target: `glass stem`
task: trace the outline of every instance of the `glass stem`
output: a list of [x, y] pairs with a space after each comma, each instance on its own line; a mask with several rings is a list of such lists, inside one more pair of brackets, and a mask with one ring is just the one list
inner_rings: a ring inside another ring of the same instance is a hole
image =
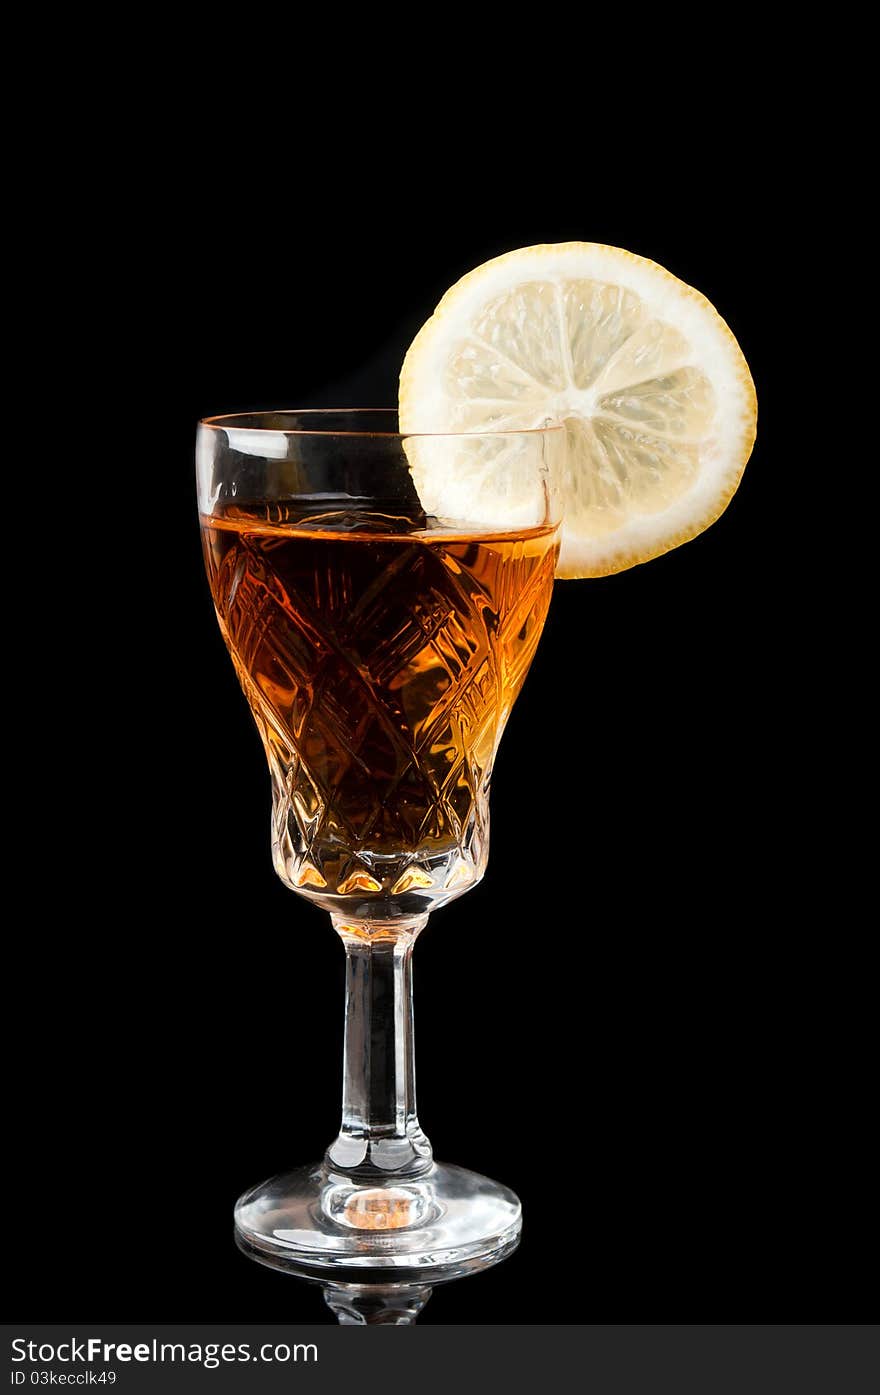
[[431, 1147], [418, 1122], [416, 1110], [411, 961], [414, 940], [427, 921], [427, 916], [393, 928], [356, 926], [333, 916], [334, 926], [344, 942], [347, 960], [343, 1097], [341, 1131], [325, 1154], [330, 1169], [361, 1181], [383, 1182], [420, 1175], [432, 1165]]

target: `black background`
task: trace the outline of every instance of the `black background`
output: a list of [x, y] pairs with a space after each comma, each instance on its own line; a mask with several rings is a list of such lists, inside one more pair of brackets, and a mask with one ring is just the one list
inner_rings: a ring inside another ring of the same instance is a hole
[[[275, 406], [393, 405], [402, 353], [445, 289], [472, 266], [515, 246], [580, 238], [621, 245], [658, 261], [705, 293], [731, 325], [753, 370], [759, 398], [759, 442], [733, 505], [706, 535], [654, 563], [606, 580], [559, 584], [539, 654], [505, 735], [493, 783], [491, 864], [483, 885], [435, 917], [415, 955], [420, 1116], [439, 1156], [503, 1179], [524, 1199], [521, 1250], [499, 1269], [437, 1290], [421, 1321], [853, 1320], [865, 1317], [864, 1015], [859, 954], [828, 909], [821, 774], [831, 759], [816, 693], [834, 649], [834, 626], [815, 599], [795, 517], [801, 464], [786, 428], [791, 357], [784, 317], [791, 220], [802, 212], [785, 132], [751, 101], [736, 110], [716, 73], [684, 93], [680, 106], [602, 107], [590, 90], [559, 113], [547, 83], [538, 115], [500, 123], [501, 83], [477, 120], [464, 102], [474, 64], [446, 75], [443, 104], [431, 79], [401, 81], [395, 111], [377, 126], [371, 85], [305, 83], [301, 56], [289, 111], [260, 111], [228, 78], [242, 57], [232, 46], [220, 67], [207, 60], [175, 74], [173, 99], [157, 77], [119, 158], [79, 169], [101, 202], [80, 294], [99, 297], [107, 317], [106, 370], [119, 404], [79, 440], [75, 488], [83, 519], [60, 593], [59, 641], [49, 661], [54, 722], [40, 740], [28, 908], [6, 951], [14, 1094], [6, 1239], [18, 1314], [49, 1320], [321, 1320], [319, 1291], [251, 1264], [232, 1245], [232, 1206], [240, 1190], [267, 1174], [318, 1156], [338, 1126], [343, 954], [324, 916], [283, 889], [270, 867], [265, 759], [216, 627], [201, 565], [192, 476], [194, 425], [201, 414]], [[430, 130], [414, 115], [434, 101]]]

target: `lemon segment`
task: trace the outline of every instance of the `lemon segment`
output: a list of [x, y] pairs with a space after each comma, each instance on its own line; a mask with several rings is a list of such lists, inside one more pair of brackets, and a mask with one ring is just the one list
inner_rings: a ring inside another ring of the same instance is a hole
[[[559, 577], [598, 576], [644, 562], [697, 535], [719, 516], [736, 490], [755, 438], [756, 396], [748, 366], [731, 331], [706, 298], [655, 263], [620, 249], [587, 242], [522, 248], [484, 264], [452, 286], [410, 346], [400, 376], [400, 421], [403, 432], [513, 432], [555, 421], [565, 423], [564, 448], [554, 452], [553, 482], [563, 513]], [[416, 486], [428, 512], [479, 524], [517, 526], [534, 522], [535, 491], [516, 435], [464, 440], [451, 467], [448, 451], [424, 441], [406, 444]]]

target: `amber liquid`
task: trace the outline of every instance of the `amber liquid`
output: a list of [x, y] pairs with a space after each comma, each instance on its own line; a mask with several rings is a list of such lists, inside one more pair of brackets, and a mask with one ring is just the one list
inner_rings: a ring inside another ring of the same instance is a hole
[[534, 654], [550, 601], [558, 544], [553, 528], [480, 535], [409, 525], [375, 515], [327, 515], [304, 522], [272, 505], [249, 512], [236, 507], [201, 522], [208, 573], [219, 622], [269, 756], [274, 783], [276, 867], [289, 885], [344, 896], [366, 893], [390, 895], [430, 885], [437, 858], [460, 849], [477, 861], [480, 814], [499, 737]]

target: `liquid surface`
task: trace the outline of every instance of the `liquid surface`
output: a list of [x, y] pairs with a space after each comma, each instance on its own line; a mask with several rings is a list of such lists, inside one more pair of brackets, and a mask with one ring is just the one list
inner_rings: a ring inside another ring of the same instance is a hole
[[484, 865], [489, 773], [500, 735], [533, 656], [550, 601], [558, 543], [554, 528], [472, 535], [438, 525], [413, 530], [413, 523], [387, 515], [324, 512], [303, 522], [272, 505], [249, 512], [237, 507], [201, 521], [206, 562], [219, 622], [266, 748], [273, 777], [275, 866], [286, 882], [321, 899], [436, 892], [435, 905], [455, 883], [476, 881]]

